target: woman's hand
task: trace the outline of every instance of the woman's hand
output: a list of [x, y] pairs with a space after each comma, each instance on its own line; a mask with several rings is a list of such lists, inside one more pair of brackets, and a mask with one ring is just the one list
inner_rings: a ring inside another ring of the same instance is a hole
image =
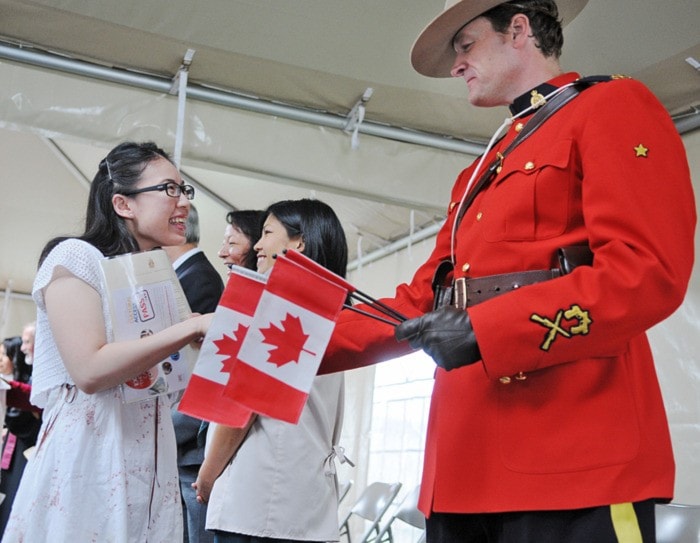
[[207, 446], [204, 460], [199, 470], [197, 480], [191, 485], [195, 490], [198, 503], [208, 503], [214, 483], [228, 465], [243, 442], [250, 428], [256, 419], [257, 415], [252, 415], [244, 428], [234, 428], [218, 424], [210, 424], [207, 437]]
[[214, 483], [216, 479], [215, 477], [208, 476], [206, 466], [203, 464], [200, 468], [196, 481], [191, 484], [196, 493], [196, 499], [198, 503], [206, 504], [209, 500]]
[[210, 326], [214, 315], [214, 313], [209, 313], [203, 315], [196, 313], [190, 317], [189, 321], [193, 323], [197, 331], [195, 338], [190, 344], [194, 349], [199, 349]]

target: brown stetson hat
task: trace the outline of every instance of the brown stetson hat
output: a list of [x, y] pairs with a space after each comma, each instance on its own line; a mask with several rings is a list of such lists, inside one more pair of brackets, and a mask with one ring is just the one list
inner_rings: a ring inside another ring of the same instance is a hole
[[[411, 50], [411, 62], [415, 70], [423, 75], [431, 77], [450, 77], [450, 73], [455, 57], [452, 40], [457, 32], [467, 23], [494, 7], [505, 2], [504, 0], [447, 0], [444, 11], [429, 23], [417, 38]], [[555, 0], [564, 26], [572, 21], [584, 7], [588, 0]]]

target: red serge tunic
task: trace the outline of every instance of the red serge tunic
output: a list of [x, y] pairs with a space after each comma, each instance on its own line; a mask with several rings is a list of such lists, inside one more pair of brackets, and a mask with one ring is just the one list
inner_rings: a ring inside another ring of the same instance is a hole
[[[474, 277], [554, 267], [557, 247], [589, 244], [594, 253], [594, 266], [579, 267], [568, 275], [516, 290], [468, 308], [483, 361], [448, 372], [437, 368], [429, 419], [420, 502], [421, 511], [462, 513], [569, 509], [673, 496], [674, 463], [666, 416], [645, 331], [671, 314], [684, 298], [694, 258], [695, 205], [683, 143], [665, 109], [643, 85], [627, 78], [593, 85], [554, 115], [504, 159], [503, 168], [471, 205], [457, 229], [455, 274]], [[344, 310], [328, 348], [320, 373], [344, 370], [389, 359], [409, 351], [408, 342], [396, 343], [391, 327]], [[446, 223], [437, 236], [435, 249], [410, 282], [399, 286], [393, 299], [383, 300], [407, 315], [416, 316], [432, 309], [431, 279], [437, 263], [450, 257], [450, 234], [459, 202], [475, 164], [462, 171], [454, 186]], [[514, 138], [519, 128], [517, 120], [487, 157], [486, 164]], [[548, 83], [558, 87], [576, 79], [578, 74], [564, 74]], [[658, 360], [659, 365], [675, 363], [671, 360]]]

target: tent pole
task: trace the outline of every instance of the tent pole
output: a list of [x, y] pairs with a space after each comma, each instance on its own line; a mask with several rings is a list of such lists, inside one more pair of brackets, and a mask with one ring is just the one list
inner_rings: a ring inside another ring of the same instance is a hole
[[[147, 90], [168, 94], [173, 86], [171, 79], [103, 66], [54, 54], [11, 45], [0, 41], [0, 58], [20, 63], [59, 71], [70, 74], [121, 84]], [[341, 130], [347, 126], [347, 117], [264, 100], [252, 97], [196, 85], [189, 85], [187, 89], [187, 98], [273, 116]], [[366, 120], [359, 127], [360, 133], [387, 139], [476, 156], [480, 155], [486, 147], [483, 143], [466, 141], [445, 136], [377, 123]]]

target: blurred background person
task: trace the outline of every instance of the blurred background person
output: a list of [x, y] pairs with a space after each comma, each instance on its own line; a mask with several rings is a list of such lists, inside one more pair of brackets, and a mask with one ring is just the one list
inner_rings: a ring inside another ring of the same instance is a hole
[[31, 378], [32, 366], [26, 363], [26, 358], [22, 348], [24, 343], [21, 337], [17, 336], [4, 339], [0, 347], [0, 375], [9, 388], [6, 392], [6, 409], [0, 458], [1, 475], [0, 480], [0, 492], [5, 496], [0, 505], [0, 534], [4, 532], [9, 517], [13, 502], [27, 462], [27, 456], [35, 445], [41, 422], [41, 410], [31, 405], [29, 400], [31, 391]]
[[200, 231], [198, 211], [194, 205], [190, 203], [190, 210], [186, 220], [186, 241], [184, 245], [162, 247], [171, 260], [192, 312], [203, 314], [213, 312], [216, 308], [224, 287], [221, 276], [216, 270], [199, 246], [200, 238]]
[[25, 363], [29, 365], [33, 364], [36, 323], [33, 321], [24, 325], [21, 337], [22, 342], [21, 349], [25, 356]]

